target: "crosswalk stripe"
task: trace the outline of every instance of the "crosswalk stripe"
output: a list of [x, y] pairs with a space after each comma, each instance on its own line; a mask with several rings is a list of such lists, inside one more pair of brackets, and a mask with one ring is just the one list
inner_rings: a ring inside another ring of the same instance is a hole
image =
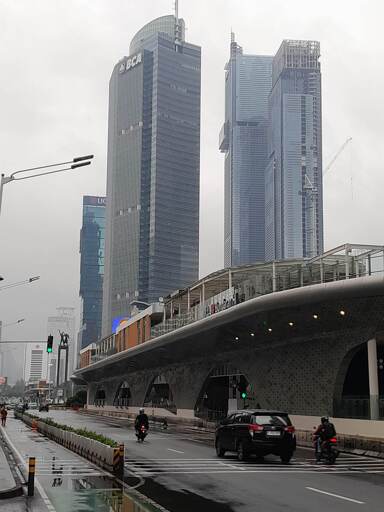
[[233, 459], [202, 458], [192, 459], [188, 458], [136, 459], [125, 458], [125, 467], [133, 473], [144, 476], [150, 476], [168, 474], [194, 474], [237, 473], [241, 474], [248, 473], [314, 473], [323, 474], [327, 473], [348, 474], [359, 472], [380, 474], [384, 473], [384, 460], [380, 459], [370, 459], [367, 457], [362, 457], [345, 456], [339, 458], [335, 465], [318, 464], [312, 459], [297, 460], [293, 459], [289, 465], [283, 465], [278, 462], [268, 462], [260, 463], [249, 461], [244, 462]]
[[[66, 476], [77, 477], [104, 476], [105, 474], [96, 466], [83, 460], [80, 463], [78, 459], [52, 459], [41, 457], [36, 457], [36, 475], [41, 477], [50, 476], [58, 478]], [[27, 456], [24, 460], [28, 460]]]

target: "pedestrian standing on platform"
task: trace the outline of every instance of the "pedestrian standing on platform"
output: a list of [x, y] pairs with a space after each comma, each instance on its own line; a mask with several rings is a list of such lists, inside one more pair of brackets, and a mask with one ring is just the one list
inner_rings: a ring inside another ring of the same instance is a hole
[[4, 405], [1, 409], [0, 411], [1, 419], [1, 425], [4, 427], [6, 424], [7, 414], [7, 410]]

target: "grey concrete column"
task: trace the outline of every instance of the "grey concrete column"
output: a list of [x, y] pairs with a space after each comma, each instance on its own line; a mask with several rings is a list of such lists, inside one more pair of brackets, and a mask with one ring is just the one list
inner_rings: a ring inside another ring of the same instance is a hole
[[272, 266], [272, 286], [273, 292], [275, 292], [277, 288], [277, 282], [276, 269], [276, 265], [275, 261], [273, 261]]
[[379, 420], [379, 387], [378, 372], [377, 349], [377, 344], [376, 339], [372, 339], [367, 342], [368, 354], [368, 365], [369, 381], [370, 403], [370, 420]]

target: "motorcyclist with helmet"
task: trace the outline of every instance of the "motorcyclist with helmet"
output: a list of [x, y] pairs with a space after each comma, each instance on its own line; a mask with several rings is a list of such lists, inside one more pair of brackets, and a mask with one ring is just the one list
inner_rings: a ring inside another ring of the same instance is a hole
[[140, 408], [139, 410], [139, 414], [137, 416], [135, 420], [134, 426], [137, 433], [143, 425], [147, 431], [149, 428], [149, 422], [147, 414], [145, 414], [144, 408]]
[[317, 462], [321, 460], [321, 452], [327, 448], [327, 444], [329, 440], [336, 436], [336, 430], [332, 422], [330, 422], [328, 417], [322, 417], [320, 425], [318, 426], [313, 435], [314, 437], [315, 453]]

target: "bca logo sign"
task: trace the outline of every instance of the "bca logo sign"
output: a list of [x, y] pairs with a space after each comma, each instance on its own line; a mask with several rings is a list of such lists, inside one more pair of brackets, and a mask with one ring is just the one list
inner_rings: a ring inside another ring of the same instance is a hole
[[142, 53], [137, 53], [139, 54], [132, 56], [134, 57], [129, 57], [129, 58], [120, 63], [119, 69], [119, 73], [121, 74], [133, 68], [142, 62]]

